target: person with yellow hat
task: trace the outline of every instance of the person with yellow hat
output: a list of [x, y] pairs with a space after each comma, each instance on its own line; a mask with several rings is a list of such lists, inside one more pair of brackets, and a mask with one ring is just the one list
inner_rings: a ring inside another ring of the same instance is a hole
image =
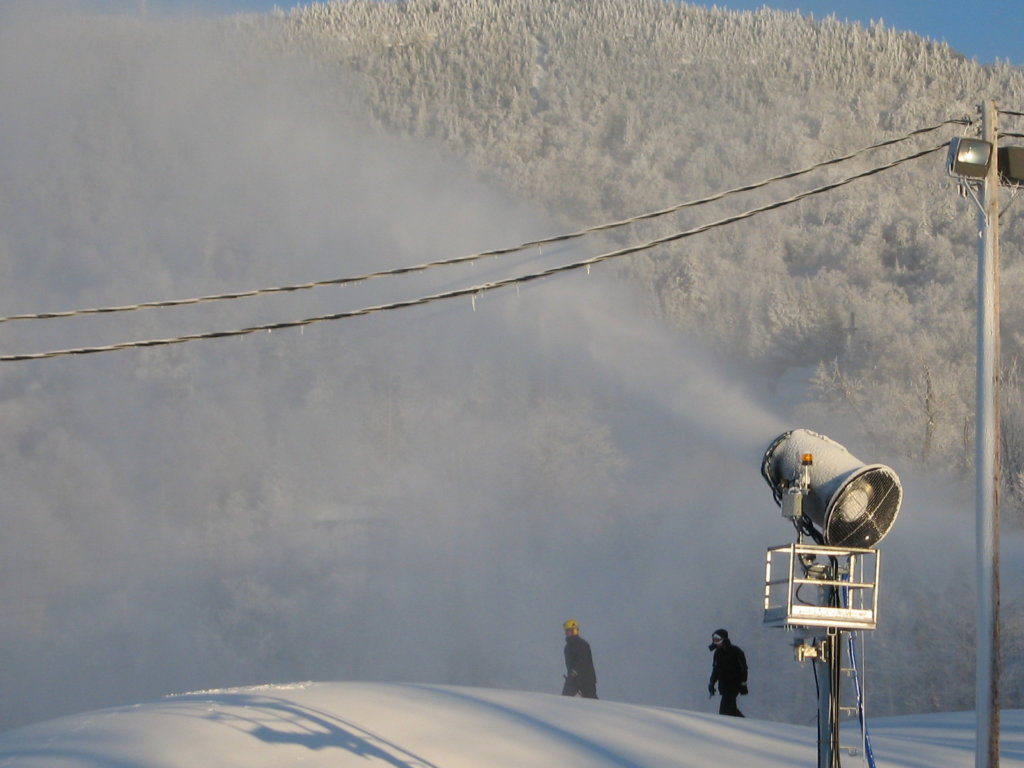
[[565, 644], [564, 653], [566, 668], [565, 683], [563, 687], [562, 695], [597, 699], [596, 684], [596, 676], [590, 644], [579, 635], [579, 622], [574, 619], [569, 619], [564, 622]]

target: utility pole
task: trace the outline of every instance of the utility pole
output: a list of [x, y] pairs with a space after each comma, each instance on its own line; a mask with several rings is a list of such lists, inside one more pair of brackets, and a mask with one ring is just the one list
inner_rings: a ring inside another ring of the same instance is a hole
[[992, 145], [992, 158], [983, 181], [979, 222], [981, 234], [978, 263], [977, 309], [976, 456], [977, 621], [976, 632], [976, 768], [999, 768], [999, 665], [1000, 653], [999, 630], [999, 493], [1001, 474], [999, 426], [1000, 358], [999, 325], [999, 187], [997, 113], [994, 101], [988, 100], [981, 105], [983, 139]]

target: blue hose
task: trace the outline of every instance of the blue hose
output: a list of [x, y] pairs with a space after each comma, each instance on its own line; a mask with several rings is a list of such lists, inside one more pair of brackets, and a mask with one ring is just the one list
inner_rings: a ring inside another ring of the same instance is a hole
[[856, 644], [852, 633], [850, 633], [848, 638], [849, 654], [854, 675], [856, 691], [858, 716], [863, 736], [865, 754], [869, 768], [876, 768], [872, 747], [864, 713], [863, 698], [856, 656]]
[[[870, 737], [865, 718], [863, 694], [857, 660], [854, 632], [849, 632], [848, 637], [848, 649], [856, 690], [858, 719], [863, 737], [865, 755], [869, 768], [876, 768]], [[843, 607], [849, 607], [849, 589], [845, 587], [841, 590]], [[848, 574], [843, 578], [849, 578]]]

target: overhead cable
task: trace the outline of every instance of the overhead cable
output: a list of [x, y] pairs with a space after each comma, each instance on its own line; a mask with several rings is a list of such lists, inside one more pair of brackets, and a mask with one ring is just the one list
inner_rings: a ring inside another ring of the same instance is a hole
[[302, 327], [318, 323], [407, 308], [459, 297], [476, 296], [499, 288], [527, 283], [562, 273], [590, 267], [605, 261], [644, 251], [747, 219], [759, 214], [785, 207], [813, 196], [831, 191], [857, 180], [869, 177], [948, 147], [949, 141], [940, 144], [835, 182], [811, 189], [802, 193], [706, 224], [640, 244], [605, 253], [583, 260], [549, 268], [541, 271], [411, 299], [298, 320], [272, 323], [233, 330], [192, 334], [171, 338], [132, 341], [103, 346], [84, 347], [26, 354], [0, 355], [0, 362], [10, 362], [89, 354], [127, 349], [170, 345], [206, 339], [223, 338]]
[[155, 301], [126, 305], [52, 312], [31, 313], [0, 317], [0, 323], [28, 320], [64, 318], [87, 315], [116, 313], [155, 308], [165, 308], [307, 290], [320, 287], [358, 283], [378, 278], [420, 272], [439, 267], [472, 262], [486, 258], [510, 254], [545, 245], [562, 242], [656, 218], [686, 209], [721, 200], [732, 195], [755, 190], [776, 182], [791, 179], [825, 167], [844, 162], [871, 151], [903, 142], [922, 134], [934, 131], [946, 125], [970, 123], [965, 117], [945, 121], [929, 127], [917, 129], [897, 138], [889, 139], [837, 157], [757, 182], [737, 187], [706, 197], [677, 204], [658, 210], [564, 234], [522, 243], [518, 245], [410, 266], [378, 271], [360, 275], [315, 281], [292, 285], [248, 290], [202, 296], [192, 298]]

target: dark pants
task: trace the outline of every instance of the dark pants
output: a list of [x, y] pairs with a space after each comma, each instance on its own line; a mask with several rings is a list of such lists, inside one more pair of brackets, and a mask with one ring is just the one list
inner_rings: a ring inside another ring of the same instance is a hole
[[738, 709], [737, 702], [738, 691], [727, 691], [721, 690], [721, 700], [719, 712], [720, 715], [727, 715], [731, 716], [744, 717], [743, 713]]
[[586, 698], [597, 699], [596, 686], [596, 682], [584, 681], [579, 681], [575, 678], [566, 677], [565, 683], [563, 687], [562, 695], [567, 696], [580, 696]]

